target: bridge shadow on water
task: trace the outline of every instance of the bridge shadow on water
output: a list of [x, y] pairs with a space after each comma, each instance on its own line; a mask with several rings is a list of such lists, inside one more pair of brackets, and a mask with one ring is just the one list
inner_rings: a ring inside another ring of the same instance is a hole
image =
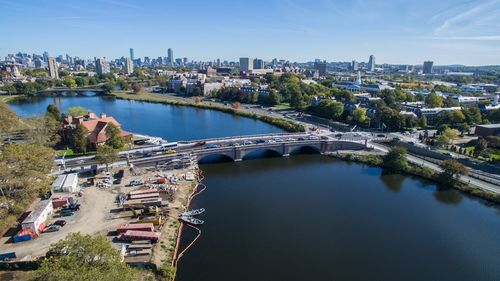
[[[246, 154], [242, 159], [242, 161], [267, 158], [274, 158], [283, 157], [280, 153], [274, 150], [270, 149], [259, 149]], [[218, 154], [216, 155], [210, 155], [202, 158], [197, 162], [200, 164], [223, 163], [228, 162], [232, 162], [235, 160], [230, 157], [222, 154]], [[320, 154], [319, 149], [309, 146], [304, 146], [294, 150], [290, 152], [290, 156], [304, 154]]]
[[217, 154], [219, 155], [211, 155], [204, 157], [197, 162], [200, 164], [205, 164], [218, 163], [233, 162], [234, 160], [228, 156], [226, 156], [221, 154]]

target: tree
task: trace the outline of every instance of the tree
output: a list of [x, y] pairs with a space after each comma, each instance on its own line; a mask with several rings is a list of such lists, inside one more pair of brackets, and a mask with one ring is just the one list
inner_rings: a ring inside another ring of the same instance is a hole
[[463, 138], [463, 135], [464, 137], [465, 133], [469, 133], [469, 127], [466, 123], [462, 123], [458, 125], [458, 130]]
[[457, 139], [458, 138], [458, 134], [456, 130], [448, 128], [447, 128], [437, 137], [437, 141], [441, 144], [445, 144], [447, 145], [453, 142], [453, 140]]
[[481, 154], [487, 150], [488, 145], [487, 141], [481, 138], [479, 138], [474, 148], [474, 156], [477, 157], [481, 155]]
[[394, 147], [384, 156], [383, 161], [383, 163], [384, 167], [390, 170], [398, 172], [399, 171], [404, 171], [408, 169], [408, 164], [406, 156], [407, 154], [407, 150], [403, 147]]
[[353, 119], [354, 119], [357, 123], [362, 124], [366, 123], [368, 120], [368, 118], [366, 114], [366, 109], [361, 107], [356, 109], [352, 112]]
[[74, 78], [72, 77], [65, 77], [63, 82], [66, 87], [71, 88], [76, 88], [77, 86], [77, 84]]
[[266, 104], [270, 106], [273, 106], [279, 104], [281, 101], [281, 97], [279, 93], [274, 89], [271, 89], [271, 90], [265, 101]]
[[106, 237], [100, 236], [83, 235], [79, 233], [70, 233], [65, 239], [58, 242], [52, 246], [48, 254], [49, 258], [45, 259], [38, 270], [36, 271], [31, 279], [33, 281], [47, 281], [70, 280], [82, 281], [87, 280], [129, 281], [138, 280], [138, 272], [121, 261], [121, 257], [119, 251], [112, 246]]
[[118, 150], [108, 145], [104, 144], [105, 145], [99, 145], [97, 148], [96, 157], [97, 161], [101, 164], [105, 164], [106, 166], [106, 170], [108, 170], [108, 166], [113, 163], [117, 161], [119, 158]]
[[443, 105], [443, 98], [434, 93], [432, 93], [428, 95], [426, 99], [426, 104], [431, 108], [442, 107]]
[[448, 181], [452, 181], [457, 178], [461, 175], [467, 175], [469, 171], [468, 168], [458, 161], [453, 159], [448, 159], [450, 160], [444, 160], [440, 165], [441, 169], [443, 170], [441, 174], [443, 180]]
[[84, 153], [87, 151], [88, 145], [88, 137], [89, 133], [86, 127], [82, 124], [78, 124], [72, 133], [72, 141], [73, 147], [77, 153]]
[[425, 116], [421, 116], [418, 121], [418, 125], [422, 128], [426, 128], [427, 126], [427, 118]]
[[124, 146], [124, 142], [122, 137], [120, 136], [121, 130], [117, 126], [112, 123], [108, 123], [105, 130], [107, 138], [106, 143], [106, 145], [108, 145], [116, 149], [120, 149]]
[[138, 94], [142, 89], [142, 85], [139, 83], [132, 83], [131, 87], [133, 91], [134, 94]]
[[46, 116], [52, 118], [57, 121], [62, 121], [62, 118], [61, 113], [57, 106], [55, 104], [51, 104], [47, 106], [47, 111]]
[[319, 115], [326, 118], [331, 119], [335, 119], [341, 116], [344, 111], [344, 107], [342, 103], [333, 101], [334, 100], [324, 100], [320, 102], [319, 103], [314, 110]]
[[101, 87], [102, 91], [107, 94], [114, 90], [114, 84], [111, 82], [110, 82], [103, 84]]
[[68, 115], [75, 117], [82, 116], [86, 115], [87, 114], [91, 111], [82, 107], [78, 106], [74, 107], [70, 107], [68, 110]]

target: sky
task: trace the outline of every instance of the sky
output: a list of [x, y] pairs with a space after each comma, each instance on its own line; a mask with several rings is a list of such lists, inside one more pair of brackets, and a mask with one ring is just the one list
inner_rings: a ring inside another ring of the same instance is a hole
[[191, 60], [212, 60], [217, 59], [235, 61], [240, 57], [256, 57], [268, 60], [275, 58], [301, 62], [319, 59], [330, 61], [368, 61], [369, 54], [375, 55], [377, 64], [385, 63], [398, 64], [421, 64], [426, 60], [433, 60], [435, 64], [500, 65], [500, 0], [260, 0], [245, 1], [233, 0], [84, 0], [0, 0], [0, 56], [19, 52], [40, 53], [47, 50], [52, 57], [61, 54], [87, 58], [100, 57], [115, 58], [128, 55], [131, 47], [135, 49], [135, 57], [151, 57], [166, 56], [167, 48], [174, 49], [174, 57], [187, 57]]

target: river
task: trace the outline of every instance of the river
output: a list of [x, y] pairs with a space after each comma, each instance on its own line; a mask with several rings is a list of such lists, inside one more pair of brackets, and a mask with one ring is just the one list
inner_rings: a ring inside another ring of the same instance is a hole
[[[202, 227], [202, 236], [179, 262], [177, 281], [316, 280], [500, 280], [500, 209], [455, 190], [441, 189], [433, 183], [402, 175], [383, 175], [380, 168], [348, 163], [323, 156], [305, 154], [282, 158], [257, 158], [266, 154], [253, 154], [256, 159], [235, 163], [231, 162], [202, 164], [207, 190], [193, 200], [192, 208], [203, 207], [208, 210], [202, 217], [206, 222]], [[44, 98], [28, 103], [10, 105], [19, 114], [25, 116], [42, 114], [48, 104], [56, 102], [63, 110], [76, 105], [113, 115], [126, 130], [165, 137], [170, 140], [191, 139], [220, 136], [276, 132], [282, 131], [262, 122], [208, 110], [93, 97], [73, 97], [69, 98]], [[183, 234], [181, 244], [186, 246], [196, 233], [188, 228]]]
[[212, 110], [205, 110], [191, 107], [160, 104], [116, 99], [112, 97], [96, 96], [81, 96], [65, 97], [58, 96], [54, 97], [39, 97], [23, 102], [8, 104], [19, 116], [38, 116], [44, 114], [49, 104], [56, 104], [61, 111], [65, 112], [69, 107], [79, 106], [90, 110], [99, 115], [104, 112], [109, 116], [113, 116], [121, 124], [123, 129], [131, 132], [161, 137], [169, 141], [190, 140], [237, 135], [244, 135], [270, 133], [280, 133], [285, 131], [281, 129], [261, 121]]

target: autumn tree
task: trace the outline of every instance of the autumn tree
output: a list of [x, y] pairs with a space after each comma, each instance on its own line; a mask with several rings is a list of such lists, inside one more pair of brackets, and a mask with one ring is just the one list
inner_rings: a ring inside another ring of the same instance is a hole
[[97, 161], [101, 164], [105, 164], [106, 166], [106, 170], [108, 170], [108, 166], [113, 163], [120, 159], [119, 158], [118, 150], [110, 146], [105, 144], [106, 145], [99, 145], [97, 148], [96, 157]]
[[106, 237], [100, 236], [83, 235], [79, 233], [70, 233], [65, 239], [58, 242], [51, 247], [48, 254], [49, 257], [42, 262], [40, 267], [34, 274], [30, 280], [35, 281], [48, 281], [71, 280], [79, 281], [94, 280], [121, 281], [129, 281], [138, 280], [138, 272], [121, 261], [121, 256], [118, 250], [114, 248]]
[[115, 125], [112, 123], [108, 123], [105, 130], [107, 138], [106, 143], [106, 145], [110, 146], [116, 149], [120, 149], [124, 146], [124, 142], [122, 137], [120, 136], [121, 132], [120, 128], [119, 128]]
[[88, 139], [89, 132], [86, 127], [82, 124], [78, 124], [72, 133], [72, 144], [75, 151], [76, 152], [81, 153], [85, 153], [87, 150], [89, 144]]

